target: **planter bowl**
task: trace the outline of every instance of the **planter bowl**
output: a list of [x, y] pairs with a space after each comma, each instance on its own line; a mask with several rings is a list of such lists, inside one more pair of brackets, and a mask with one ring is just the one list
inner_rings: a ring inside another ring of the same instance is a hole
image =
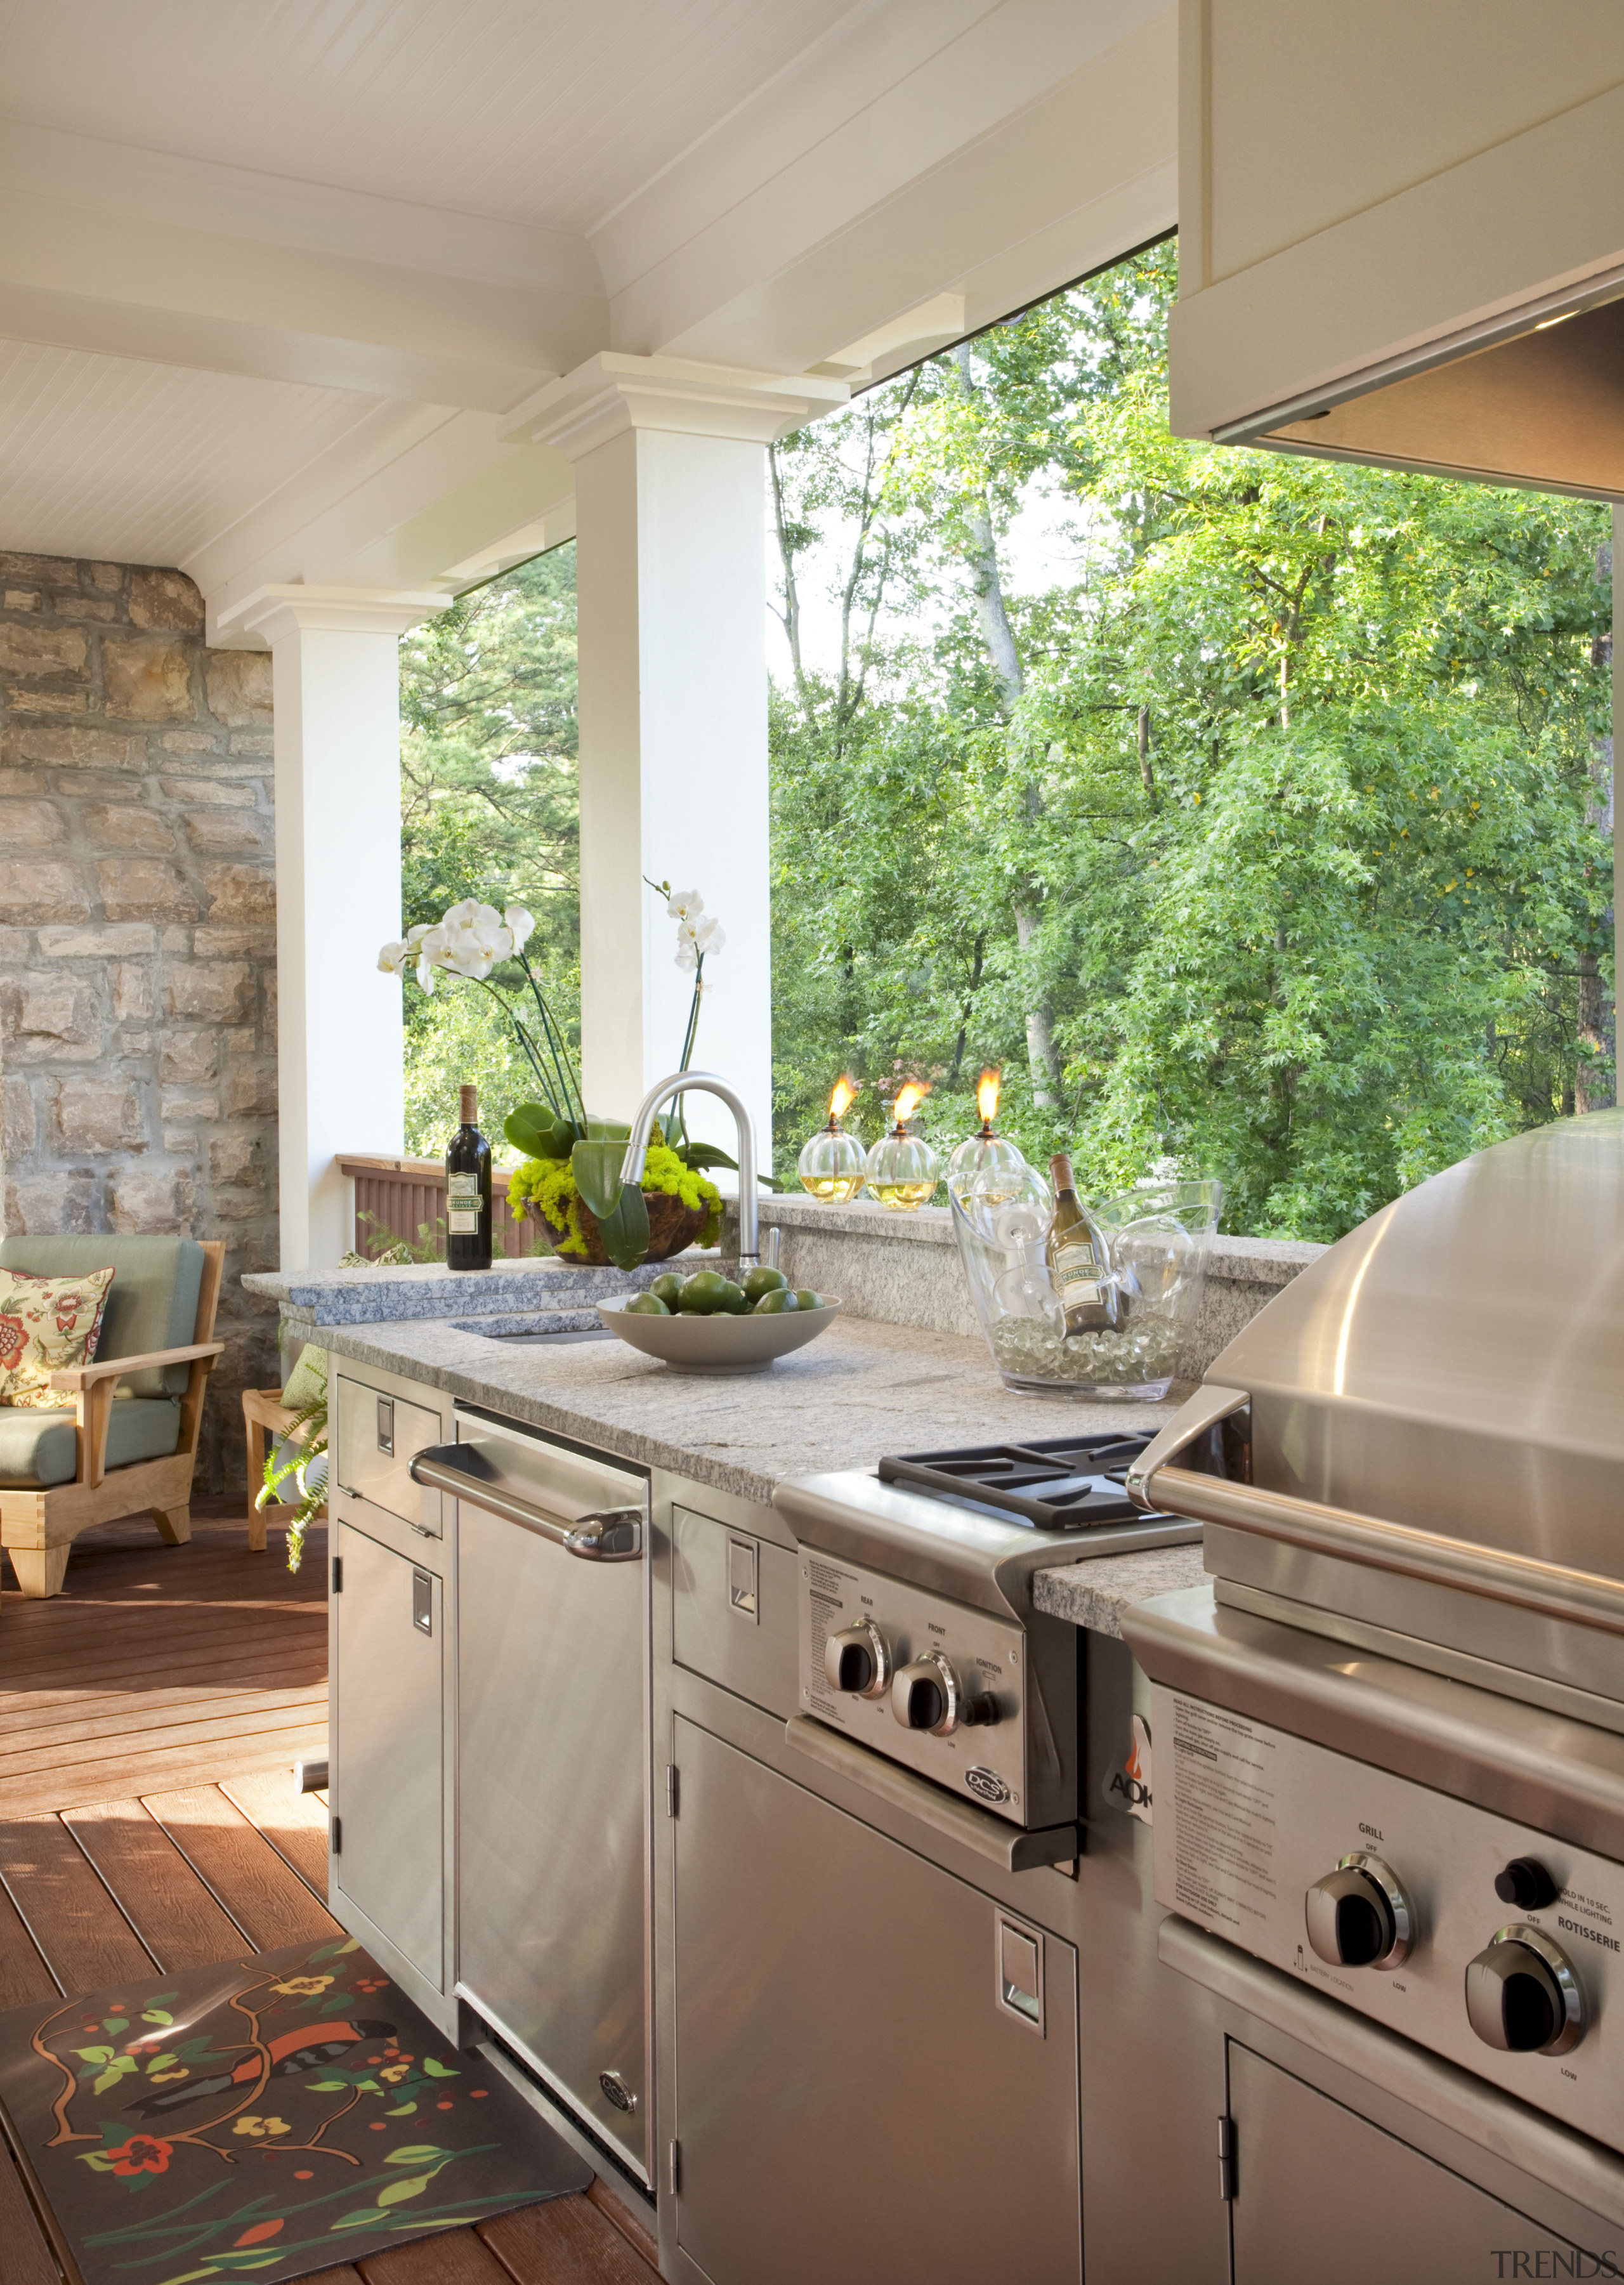
[[[667, 1260], [694, 1242], [707, 1218], [706, 1210], [686, 1207], [678, 1197], [667, 1191], [643, 1191], [649, 1221], [649, 1243], [646, 1259], [649, 1261]], [[583, 1200], [579, 1204], [579, 1216], [584, 1244], [583, 1251], [563, 1252], [570, 1243], [569, 1229], [553, 1224], [544, 1216], [537, 1216], [554, 1249], [565, 1260], [584, 1261], [594, 1266], [608, 1266], [610, 1259], [601, 1242], [598, 1220]]]
[[830, 1325], [840, 1311], [839, 1300], [828, 1300], [821, 1309], [767, 1315], [724, 1315], [627, 1314], [622, 1300], [597, 1303], [601, 1322], [622, 1340], [681, 1373], [712, 1375], [755, 1373], [766, 1370], [778, 1359], [807, 1344]]

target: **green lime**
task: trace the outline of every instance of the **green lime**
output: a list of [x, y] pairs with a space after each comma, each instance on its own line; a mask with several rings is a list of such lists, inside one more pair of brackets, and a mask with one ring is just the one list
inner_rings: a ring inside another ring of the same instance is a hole
[[669, 1315], [671, 1312], [663, 1300], [651, 1292], [637, 1293], [624, 1305], [624, 1313], [628, 1314]]
[[677, 1306], [682, 1313], [711, 1315], [723, 1307], [725, 1293], [738, 1291], [715, 1270], [702, 1270], [686, 1279], [680, 1288]]
[[750, 1306], [743, 1288], [732, 1281], [721, 1278], [719, 1292], [715, 1306], [717, 1313], [738, 1315], [747, 1313]]
[[820, 1310], [826, 1306], [822, 1295], [811, 1289], [796, 1289], [796, 1299], [798, 1307], [802, 1310]]
[[769, 1292], [788, 1288], [788, 1281], [786, 1276], [775, 1268], [762, 1266], [751, 1269], [742, 1280], [742, 1287], [748, 1300], [754, 1304]]
[[665, 1273], [652, 1281], [647, 1291], [665, 1304], [669, 1311], [678, 1307], [685, 1279], [676, 1273]]
[[781, 1314], [797, 1310], [799, 1306], [797, 1293], [786, 1286], [767, 1290], [754, 1302], [752, 1314], [763, 1315]]

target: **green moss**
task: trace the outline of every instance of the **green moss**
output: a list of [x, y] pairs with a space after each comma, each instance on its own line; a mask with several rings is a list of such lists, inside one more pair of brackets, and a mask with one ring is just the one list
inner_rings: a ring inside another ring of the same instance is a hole
[[[567, 1233], [558, 1250], [561, 1255], [584, 1257], [587, 1250], [580, 1217], [581, 1205], [569, 1160], [530, 1158], [523, 1161], [508, 1177], [509, 1205], [514, 1213], [537, 1212], [553, 1228]], [[722, 1205], [720, 1192], [700, 1174], [686, 1166], [673, 1150], [654, 1144], [647, 1152], [642, 1184], [645, 1192], [661, 1192], [677, 1197], [691, 1210], [704, 1210], [707, 1218], [694, 1242], [702, 1246], [714, 1245], [720, 1232]]]

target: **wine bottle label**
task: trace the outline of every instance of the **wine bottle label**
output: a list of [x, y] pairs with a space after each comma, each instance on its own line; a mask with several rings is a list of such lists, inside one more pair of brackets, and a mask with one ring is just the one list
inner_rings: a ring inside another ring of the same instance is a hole
[[479, 1233], [482, 1203], [477, 1175], [450, 1174], [447, 1181], [447, 1223], [449, 1234], [475, 1236]]
[[1086, 1237], [1062, 1242], [1056, 1250], [1054, 1269], [1059, 1298], [1065, 1307], [1099, 1304], [1102, 1298], [1099, 1267], [1092, 1243]]

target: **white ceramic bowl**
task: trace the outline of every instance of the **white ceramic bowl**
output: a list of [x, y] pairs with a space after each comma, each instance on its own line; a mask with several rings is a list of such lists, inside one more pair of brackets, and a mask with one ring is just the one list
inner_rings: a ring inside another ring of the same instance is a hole
[[835, 1299], [819, 1309], [765, 1315], [628, 1314], [622, 1300], [608, 1300], [596, 1304], [603, 1323], [621, 1339], [680, 1372], [711, 1375], [765, 1371], [777, 1359], [808, 1344], [834, 1321], [842, 1305]]

